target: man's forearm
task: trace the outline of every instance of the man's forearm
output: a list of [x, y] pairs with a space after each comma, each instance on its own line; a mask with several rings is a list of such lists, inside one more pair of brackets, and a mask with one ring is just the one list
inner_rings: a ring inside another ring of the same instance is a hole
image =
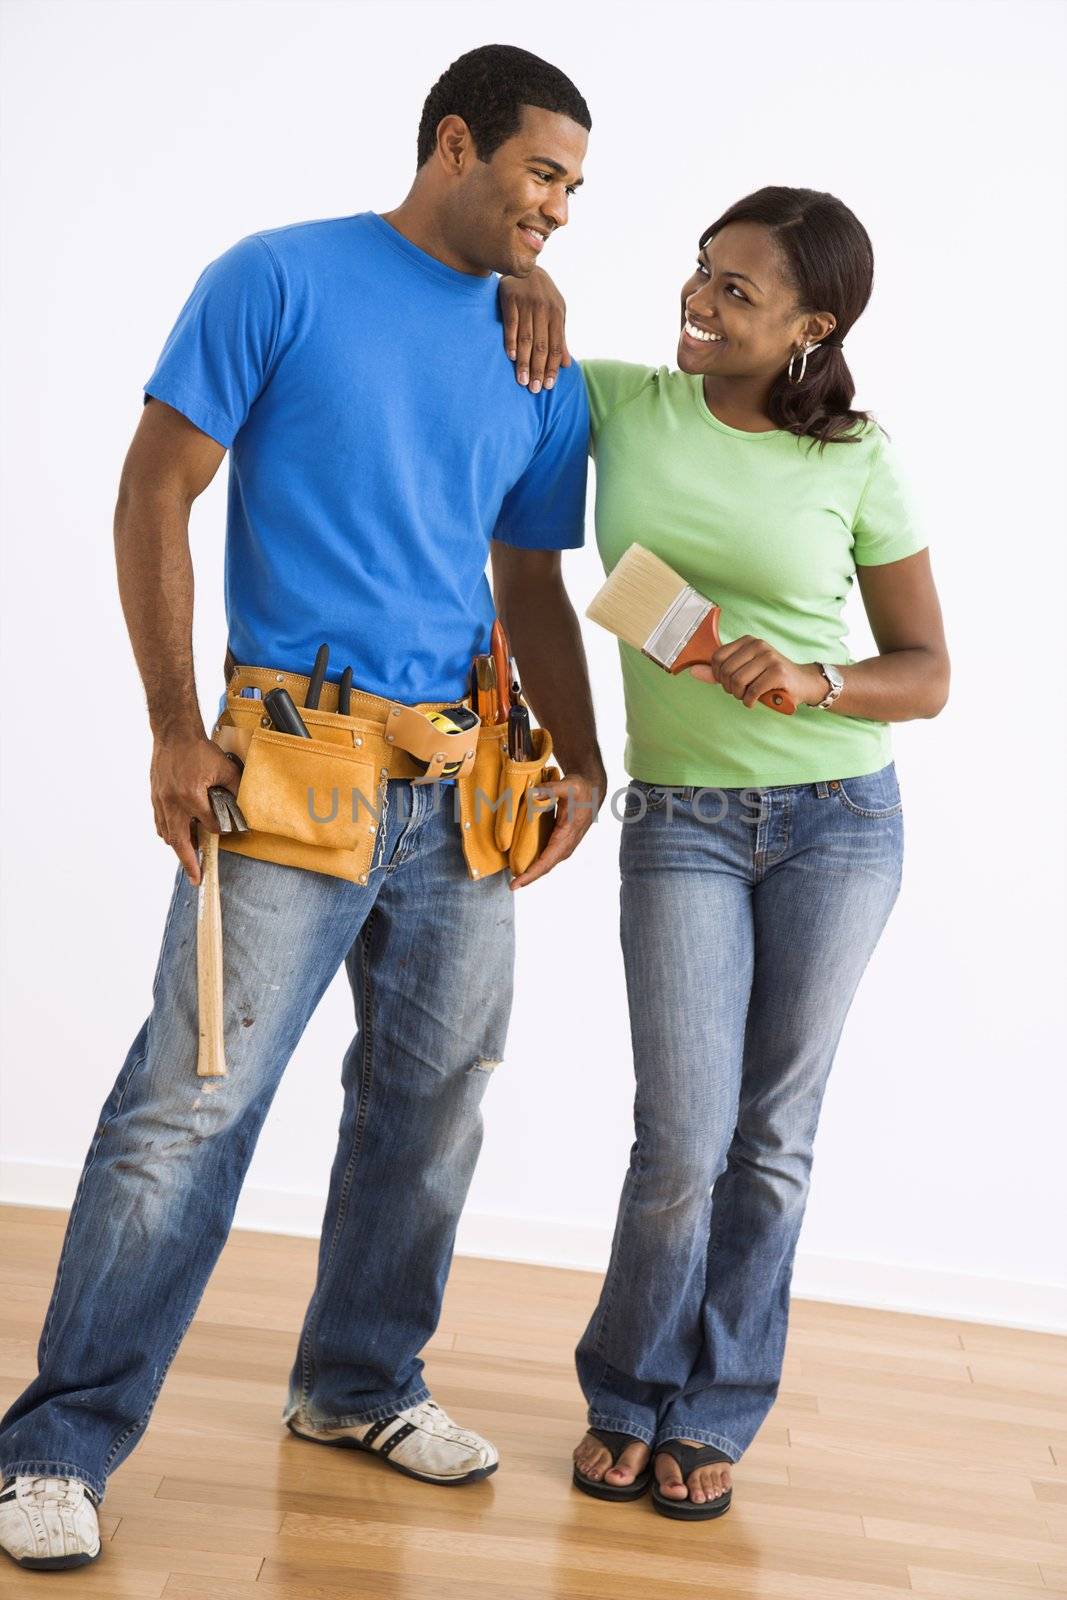
[[555, 755], [564, 773], [578, 772], [597, 782], [604, 779], [604, 768], [596, 733], [591, 691], [579, 623], [562, 582], [552, 581], [525, 587], [521, 596], [497, 595], [498, 610], [512, 646], [526, 698], [541, 725], [551, 729]]
[[151, 728], [155, 738], [184, 733], [203, 736], [205, 732], [197, 698], [192, 650], [194, 580], [188, 533], [189, 508], [173, 495], [120, 492], [114, 520], [114, 539], [120, 598], [137, 665], [144, 685]]

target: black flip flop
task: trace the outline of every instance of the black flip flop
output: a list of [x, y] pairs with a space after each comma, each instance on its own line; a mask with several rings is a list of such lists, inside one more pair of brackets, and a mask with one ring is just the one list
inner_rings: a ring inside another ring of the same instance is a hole
[[[680, 1520], [706, 1520], [720, 1516], [729, 1509], [732, 1499], [732, 1487], [717, 1498], [700, 1503], [670, 1498], [662, 1495], [657, 1479], [652, 1486], [652, 1502], [657, 1512], [664, 1516]], [[652, 1459], [654, 1464], [655, 1454], [666, 1453], [678, 1463], [684, 1482], [697, 1467], [719, 1462], [735, 1465], [729, 1456], [712, 1446], [689, 1446], [677, 1440], [669, 1440], [655, 1449]]]
[[[649, 1465], [636, 1475], [632, 1483], [625, 1485], [614, 1485], [591, 1479], [581, 1473], [575, 1464], [573, 1471], [574, 1486], [592, 1497], [610, 1501], [631, 1501], [640, 1498], [648, 1489], [654, 1476], [650, 1459]], [[628, 1434], [593, 1427], [586, 1431], [607, 1447], [612, 1457], [612, 1465], [616, 1464], [623, 1451], [632, 1444], [646, 1442]]]

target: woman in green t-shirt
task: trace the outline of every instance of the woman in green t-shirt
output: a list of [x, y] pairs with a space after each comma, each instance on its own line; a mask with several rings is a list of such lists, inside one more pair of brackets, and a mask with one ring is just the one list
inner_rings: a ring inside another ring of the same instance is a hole
[[[574, 1484], [599, 1498], [632, 1499], [651, 1485], [656, 1509], [680, 1519], [708, 1519], [730, 1507], [731, 1472], [777, 1398], [788, 1321], [789, 1289], [823, 1091], [852, 998], [899, 892], [903, 847], [902, 809], [887, 725], [940, 712], [948, 696], [949, 664], [929, 556], [905, 477], [884, 432], [860, 410], [842, 345], [869, 300], [874, 269], [870, 238], [854, 214], [831, 194], [772, 186], [738, 201], [703, 233], [683, 295], [676, 371], [602, 360], [583, 363], [597, 473], [596, 534], [606, 571], [637, 540], [722, 607], [722, 644], [709, 665], [671, 676], [630, 645], [620, 644], [627, 719], [626, 769], [631, 775], [621, 836], [621, 927], [636, 1072], [636, 1133], [602, 1294], [576, 1352], [590, 1429], [574, 1452]], [[531, 388], [551, 381], [563, 347], [561, 305], [541, 273], [531, 282], [502, 282], [506, 342]], [[842, 609], [856, 578], [880, 654], [855, 662], [846, 648]], [[798, 706], [791, 717], [757, 704], [760, 694], [783, 686]], [[530, 361], [538, 343], [558, 354]]]

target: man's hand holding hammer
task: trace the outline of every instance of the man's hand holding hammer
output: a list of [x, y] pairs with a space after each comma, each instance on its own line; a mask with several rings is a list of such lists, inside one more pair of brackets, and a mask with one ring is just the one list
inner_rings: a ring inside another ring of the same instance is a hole
[[197, 838], [194, 825], [218, 834], [220, 829], [207, 795], [208, 789], [215, 786], [225, 787], [236, 796], [240, 770], [236, 762], [203, 734], [179, 732], [155, 736], [151, 766], [151, 795], [157, 834], [173, 848], [193, 885], [199, 885], [201, 873], [197, 858]]

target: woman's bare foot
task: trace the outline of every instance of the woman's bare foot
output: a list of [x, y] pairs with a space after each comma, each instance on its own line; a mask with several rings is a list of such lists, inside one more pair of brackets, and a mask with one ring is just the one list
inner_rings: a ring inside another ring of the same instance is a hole
[[580, 1473], [593, 1481], [602, 1481], [613, 1487], [621, 1487], [632, 1483], [637, 1475], [646, 1465], [650, 1456], [649, 1446], [636, 1440], [623, 1451], [616, 1465], [611, 1466], [611, 1453], [603, 1443], [587, 1433], [573, 1452], [573, 1460]]
[[[682, 1501], [688, 1499], [697, 1505], [716, 1499], [732, 1487], [730, 1463], [715, 1463], [696, 1468], [685, 1481], [677, 1462], [668, 1454], [660, 1452], [656, 1455], [654, 1471], [661, 1491], [665, 1497]], [[681, 1443], [700, 1447], [700, 1441], [682, 1440]]]

